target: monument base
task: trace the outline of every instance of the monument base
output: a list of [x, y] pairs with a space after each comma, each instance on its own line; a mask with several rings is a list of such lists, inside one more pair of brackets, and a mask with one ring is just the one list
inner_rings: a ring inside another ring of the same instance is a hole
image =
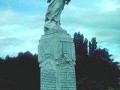
[[49, 31], [47, 31], [46, 30], [45, 35], [42, 36], [39, 42], [38, 51], [38, 57], [40, 64], [40, 65], [41, 71], [40, 69], [41, 74], [40, 79], [41, 83], [41, 90], [76, 90], [76, 85], [75, 68], [74, 66], [75, 62], [75, 52], [73, 40], [70, 36], [65, 30], [53, 30], [53, 32]]

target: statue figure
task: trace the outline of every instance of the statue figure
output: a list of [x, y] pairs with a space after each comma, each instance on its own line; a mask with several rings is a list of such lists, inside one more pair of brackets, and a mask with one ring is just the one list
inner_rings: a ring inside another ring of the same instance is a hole
[[67, 4], [68, 5], [71, 0], [48, 0], [47, 3], [49, 3], [48, 9], [46, 14], [45, 21], [45, 29], [49, 30], [49, 27], [60, 27], [60, 19], [61, 13], [64, 8], [65, 4]]

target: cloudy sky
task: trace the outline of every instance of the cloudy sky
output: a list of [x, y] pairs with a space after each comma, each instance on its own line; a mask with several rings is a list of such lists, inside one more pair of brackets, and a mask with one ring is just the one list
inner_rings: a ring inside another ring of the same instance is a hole
[[[68, 33], [70, 33], [72, 37], [75, 32], [81, 32], [86, 37], [87, 37], [90, 41], [92, 37], [97, 37], [98, 45], [98, 47], [103, 48], [107, 48], [109, 51], [111, 55], [112, 53], [115, 60], [120, 62], [119, 56], [120, 58], [120, 0], [71, 0], [70, 4], [65, 6], [65, 8], [63, 12], [62, 13], [61, 19], [62, 27], [68, 31]], [[5, 57], [6, 55], [15, 56], [20, 52], [30, 51], [33, 53], [37, 53], [37, 49], [38, 41], [43, 34], [44, 34], [43, 30], [44, 24], [44, 19], [48, 4], [47, 5], [47, 0], [0, 0], [0, 57]]]

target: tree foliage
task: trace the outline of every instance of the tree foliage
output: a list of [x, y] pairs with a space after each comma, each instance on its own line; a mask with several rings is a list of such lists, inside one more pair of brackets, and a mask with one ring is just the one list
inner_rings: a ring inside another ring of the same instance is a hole
[[40, 90], [39, 87], [39, 79], [40, 81], [39, 76], [40, 78], [39, 69], [39, 65], [37, 59], [37, 55], [33, 55], [29, 52], [24, 52], [26, 53], [20, 52], [22, 53], [19, 53], [17, 57], [10, 57], [7, 55], [5, 59], [6, 60], [0, 59], [0, 90]]
[[85, 37], [82, 35], [84, 34], [76, 33], [74, 35], [74, 40], [76, 55], [76, 71], [77, 89], [80, 90], [108, 90], [109, 87], [114, 88], [117, 90], [119, 90], [120, 89], [119, 82], [120, 75], [119, 62], [114, 62], [113, 58], [112, 60], [111, 58], [112, 54], [111, 56], [106, 48], [102, 49], [97, 47], [97, 42], [95, 37], [92, 38], [90, 42], [89, 40], [89, 46], [88, 44], [88, 40], [83, 38]]

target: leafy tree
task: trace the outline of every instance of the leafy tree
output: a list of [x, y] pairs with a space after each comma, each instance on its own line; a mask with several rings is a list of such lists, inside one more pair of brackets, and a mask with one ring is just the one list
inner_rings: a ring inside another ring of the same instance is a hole
[[91, 40], [91, 42], [89, 42], [89, 55], [92, 55], [90, 56], [94, 55], [95, 51], [96, 51], [97, 47], [96, 37], [93, 37]]
[[77, 58], [81, 56], [87, 56], [88, 52], [88, 42], [87, 38], [84, 38], [83, 34], [77, 33], [75, 33], [74, 36], [74, 40], [75, 46], [76, 56]]
[[[86, 38], [84, 41], [84, 37], [83, 35], [79, 33], [75, 33], [74, 35], [74, 39], [76, 54], [76, 72], [77, 88], [79, 90], [108, 90], [109, 87], [115, 88], [117, 90], [118, 87], [120, 90], [119, 83], [120, 73], [119, 64], [118, 62], [114, 62], [113, 58], [112, 60], [111, 57], [113, 55], [109, 54], [108, 50], [104, 48], [105, 49], [97, 48], [97, 42], [95, 37], [93, 37], [89, 43], [89, 47], [87, 43], [88, 41]], [[89, 49], [89, 53], [88, 51]], [[84, 53], [86, 54], [83, 54]]]
[[1, 60], [0, 63], [0, 90], [40, 90], [39, 86], [40, 81], [38, 80], [40, 80], [39, 65], [37, 58], [37, 55], [33, 55], [29, 52], [24, 52], [26, 53], [20, 52], [17, 57], [12, 57], [6, 56], [6, 59], [5, 60]]

